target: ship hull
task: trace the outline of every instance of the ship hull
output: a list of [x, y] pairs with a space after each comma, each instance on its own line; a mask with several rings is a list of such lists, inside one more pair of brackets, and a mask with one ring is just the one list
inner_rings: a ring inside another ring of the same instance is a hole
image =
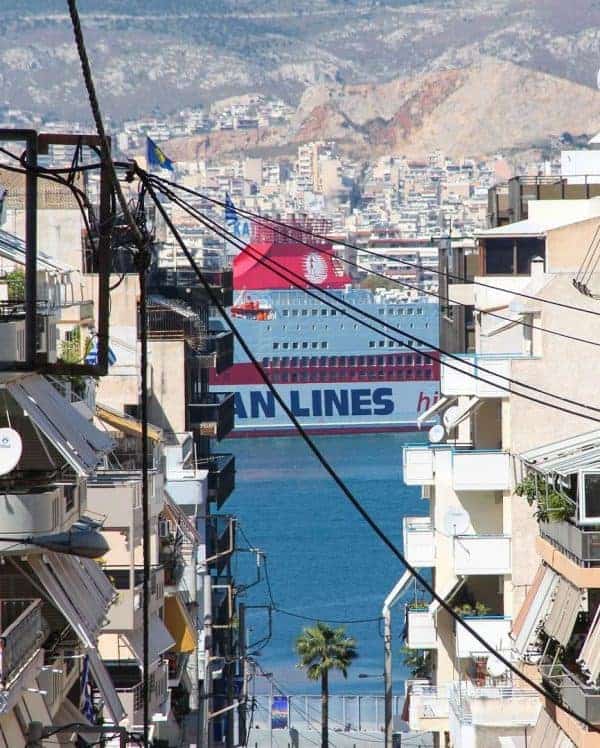
[[[374, 382], [364, 381], [359, 383], [300, 383], [275, 385], [277, 391], [303, 427], [311, 434], [324, 434], [413, 431], [417, 429], [417, 417], [428, 409], [439, 397], [438, 383], [434, 381], [401, 382], [397, 381]], [[232, 437], [280, 435], [295, 433], [295, 427], [267, 387], [258, 383], [240, 384], [219, 387], [220, 392], [235, 392], [235, 415], [236, 425]]]

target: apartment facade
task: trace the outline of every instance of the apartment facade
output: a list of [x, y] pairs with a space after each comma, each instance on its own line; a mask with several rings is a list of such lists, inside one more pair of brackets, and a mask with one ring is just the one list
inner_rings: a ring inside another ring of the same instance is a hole
[[[422, 419], [424, 423], [438, 417], [425, 442], [403, 449], [404, 479], [407, 484], [423, 486], [423, 496], [429, 503], [429, 516], [404, 519], [404, 548], [411, 563], [431, 571], [435, 589], [469, 626], [535, 681], [563, 685], [562, 699], [576, 693], [571, 684], [557, 678], [557, 661], [595, 612], [594, 596], [580, 583], [581, 596], [564, 584], [557, 599], [560, 580], [548, 575], [556, 572], [559, 526], [566, 535], [577, 524], [549, 522], [547, 493], [557, 484], [553, 476], [533, 498], [530, 489], [538, 452], [552, 443], [581, 439], [595, 424], [574, 413], [593, 414], [571, 402], [598, 403], [590, 367], [595, 351], [585, 340], [600, 340], [599, 318], [568, 306], [594, 311], [596, 302], [579, 294], [571, 282], [600, 224], [599, 209], [594, 199], [528, 201], [528, 219], [481, 232], [474, 249], [441, 248], [440, 268], [463, 270], [447, 280], [448, 309], [442, 310], [441, 347], [453, 355], [441, 356], [441, 398]], [[538, 694], [494, 657], [439, 605], [418, 594], [407, 605], [407, 647], [428, 653], [430, 678], [413, 684], [409, 696], [410, 727], [433, 732], [439, 745], [470, 746], [521, 745], [586, 745], [579, 728], [544, 736], [547, 727]], [[531, 598], [538, 602], [545, 589], [547, 608], [532, 623]], [[568, 600], [572, 618], [563, 622], [559, 614]]]

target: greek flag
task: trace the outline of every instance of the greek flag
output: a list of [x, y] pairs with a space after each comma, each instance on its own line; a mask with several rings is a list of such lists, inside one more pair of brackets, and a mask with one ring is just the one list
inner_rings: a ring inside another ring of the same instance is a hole
[[[96, 339], [92, 345], [90, 349], [85, 357], [85, 363], [89, 365], [98, 365], [98, 344]], [[108, 352], [108, 363], [110, 367], [115, 364], [117, 360], [116, 356], [113, 351], [109, 345]]]
[[251, 240], [251, 226], [249, 221], [241, 217], [237, 211], [229, 193], [226, 193], [225, 206], [225, 221], [229, 231], [235, 235], [239, 239], [247, 243]]
[[236, 210], [235, 206], [228, 192], [227, 191], [225, 202], [225, 221], [230, 228], [233, 230], [238, 221], [238, 214]]

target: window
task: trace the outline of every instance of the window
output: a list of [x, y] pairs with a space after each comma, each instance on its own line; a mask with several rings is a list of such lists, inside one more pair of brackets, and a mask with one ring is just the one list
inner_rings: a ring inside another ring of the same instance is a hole
[[368, 367], [369, 366], [373, 366], [375, 360], [373, 356], [368, 356], [366, 359]]
[[422, 315], [423, 313], [423, 308], [419, 307], [416, 310], [416, 314], [418, 315]]
[[74, 509], [75, 505], [76, 486], [72, 485], [63, 486], [64, 491], [65, 503], [65, 513], [67, 514]]
[[318, 309], [314, 308], [311, 311], [312, 316], [317, 316], [318, 314]]
[[394, 345], [394, 341], [389, 340], [387, 344], [389, 348], [392, 348]]
[[300, 344], [296, 341], [292, 342], [292, 348], [294, 349], [298, 349], [299, 345]]
[[289, 347], [289, 343], [287, 342], [283, 342], [282, 346], [284, 349], [288, 349]]
[[287, 309], [283, 309], [282, 311], [282, 315], [286, 317], [289, 316], [289, 310]]
[[375, 346], [375, 341], [369, 341], [369, 346], [370, 348], [374, 348]]
[[297, 309], [292, 309], [292, 316], [298, 316], [299, 312], [299, 310]]
[[340, 356], [338, 359], [338, 366], [342, 366], [342, 367], [346, 366], [346, 357], [344, 356]]
[[364, 366], [365, 364], [365, 360], [364, 356], [359, 356], [357, 359], [357, 365], [360, 366]]
[[322, 341], [321, 343], [321, 347], [322, 349], [326, 349], [328, 347], [328, 343], [326, 341]]
[[316, 367], [318, 364], [318, 358], [316, 357], [311, 357], [309, 362], [309, 366], [312, 367]]
[[134, 418], [139, 419], [139, 404], [124, 404], [124, 410], [125, 414]]
[[306, 309], [302, 309], [301, 312], [302, 316], [308, 316], [308, 310]]
[[353, 356], [349, 356], [348, 359], [348, 365], [350, 366], [354, 366], [355, 364], [355, 357]]
[[302, 348], [304, 349], [308, 348], [308, 342], [306, 341], [302, 341]]
[[279, 343], [277, 342], [273, 342], [273, 346], [272, 346], [274, 350], [278, 349], [279, 347]]
[[380, 347], [385, 347], [385, 341], [383, 340], [382, 340], [378, 341], [379, 348]]
[[328, 360], [326, 356], [321, 356], [319, 359], [319, 365], [322, 367], [326, 367], [328, 364]]
[[321, 316], [326, 316], [328, 311], [325, 307], [324, 309], [321, 309]]
[[330, 312], [331, 316], [335, 316], [337, 314], [337, 310], [333, 309]]
[[281, 360], [281, 366], [283, 367], [287, 367], [289, 364], [289, 358], [287, 357], [282, 357]]
[[268, 358], [262, 358], [262, 360], [261, 362], [263, 367], [268, 367], [270, 359]]
[[301, 366], [304, 367], [308, 366], [308, 363], [309, 361], [308, 357], [302, 357], [301, 360]]
[[272, 360], [272, 366], [275, 367], [279, 367], [280, 360], [279, 357], [273, 357]]
[[332, 366], [336, 366], [337, 364], [337, 359], [335, 356], [331, 356], [329, 360], [329, 365]]
[[583, 524], [596, 524], [600, 523], [600, 473], [591, 473], [587, 472], [580, 474], [580, 499], [579, 503], [580, 521]]
[[312, 342], [311, 343], [311, 348], [318, 348], [318, 342], [314, 341]]
[[298, 358], [296, 357], [292, 357], [290, 360], [290, 365], [293, 367], [297, 367], [298, 365]]

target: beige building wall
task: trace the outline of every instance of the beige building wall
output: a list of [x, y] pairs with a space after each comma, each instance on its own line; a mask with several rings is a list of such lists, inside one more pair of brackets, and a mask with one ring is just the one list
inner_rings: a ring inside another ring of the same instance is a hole
[[185, 368], [185, 341], [159, 341], [153, 340], [149, 342], [149, 358], [152, 368], [152, 394], [149, 405], [149, 416], [152, 423], [167, 432], [180, 433], [185, 432], [186, 420], [185, 393], [183, 382], [185, 378], [182, 374]]

